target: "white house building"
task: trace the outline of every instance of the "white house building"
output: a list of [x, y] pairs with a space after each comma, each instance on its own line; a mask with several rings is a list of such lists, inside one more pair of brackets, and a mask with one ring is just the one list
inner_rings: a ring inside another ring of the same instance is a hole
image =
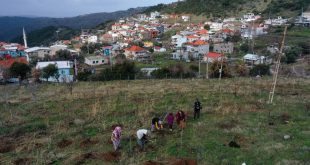
[[107, 61], [106, 57], [102, 56], [88, 56], [90, 57], [85, 57], [85, 63], [91, 66], [95, 66], [99, 65], [108, 64], [108, 59]]
[[[69, 61], [50, 61], [46, 62], [38, 62], [36, 66], [36, 69], [40, 69], [41, 70], [51, 64], [56, 66], [58, 69], [58, 76], [59, 74], [58, 80], [56, 76], [50, 77], [49, 77], [48, 81], [51, 82], [72, 82], [73, 80], [73, 72], [74, 74], [73, 67], [73, 62]], [[46, 81], [46, 79], [44, 78], [39, 78], [43, 81]]]

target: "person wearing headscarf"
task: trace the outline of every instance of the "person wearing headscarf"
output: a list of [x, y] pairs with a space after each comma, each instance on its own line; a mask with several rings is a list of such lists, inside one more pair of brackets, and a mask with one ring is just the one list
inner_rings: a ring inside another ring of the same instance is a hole
[[154, 131], [156, 128], [156, 130], [160, 130], [163, 129], [163, 124], [161, 119], [157, 117], [154, 117], [151, 122], [151, 131]]
[[114, 150], [117, 151], [119, 149], [121, 141], [121, 134], [122, 130], [120, 126], [119, 126], [115, 127], [115, 128], [112, 133], [111, 139], [113, 143]]

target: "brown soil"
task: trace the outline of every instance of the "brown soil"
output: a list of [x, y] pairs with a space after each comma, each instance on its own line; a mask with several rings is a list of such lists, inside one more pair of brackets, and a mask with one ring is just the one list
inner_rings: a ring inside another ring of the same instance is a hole
[[100, 141], [96, 140], [92, 140], [94, 139], [87, 138], [87, 139], [82, 140], [80, 144], [80, 147], [84, 148], [89, 146], [92, 145], [96, 144]]
[[173, 160], [169, 161], [169, 165], [197, 165], [198, 164], [196, 160], [190, 159], [176, 159], [178, 160]]
[[144, 165], [162, 165], [162, 163], [152, 161], [148, 161], [143, 164]]
[[79, 156], [75, 159], [77, 161], [76, 164], [82, 164], [86, 161], [84, 160], [91, 159], [97, 159], [107, 161], [118, 161], [121, 155], [122, 154], [118, 152], [114, 152], [102, 153], [91, 152], [89, 153], [83, 154]]
[[22, 158], [15, 160], [14, 163], [16, 165], [25, 165], [32, 164], [32, 159], [30, 158]]
[[60, 148], [64, 148], [71, 145], [73, 142], [70, 140], [64, 139], [58, 143], [57, 144], [58, 147]]
[[13, 151], [15, 148], [15, 147], [16, 146], [12, 145], [11, 140], [9, 140], [5, 138], [0, 138], [0, 153], [5, 153]]
[[236, 127], [236, 126], [238, 122], [239, 121], [232, 120], [227, 122], [218, 123], [218, 127], [222, 129], [228, 129], [229, 130], [235, 127]]
[[119, 160], [119, 159], [121, 155], [121, 153], [117, 152], [106, 152], [108, 153], [103, 153], [102, 156], [105, 161], [115, 161]]

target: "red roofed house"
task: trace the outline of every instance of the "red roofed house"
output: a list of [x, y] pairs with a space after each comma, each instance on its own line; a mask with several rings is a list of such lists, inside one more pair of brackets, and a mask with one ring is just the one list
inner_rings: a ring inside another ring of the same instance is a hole
[[23, 63], [28, 64], [28, 62], [26, 58], [24, 57], [21, 57], [17, 58], [11, 58], [4, 60], [0, 60], [0, 79], [3, 79], [4, 73], [4, 71], [10, 68], [13, 64], [15, 62]]
[[200, 39], [205, 40], [209, 40], [209, 34], [208, 30], [204, 29], [196, 31], [196, 33], [199, 37], [200, 35]]
[[210, 52], [206, 54], [205, 55], [203, 59], [204, 62], [209, 62], [213, 63], [214, 61], [218, 61], [223, 60], [221, 59], [226, 57], [222, 54], [214, 52]]
[[188, 42], [192, 42], [199, 39], [199, 37], [198, 36], [190, 35], [188, 36], [186, 36]]
[[198, 59], [200, 56], [200, 59], [202, 55], [205, 54], [209, 53], [209, 43], [203, 40], [195, 40], [195, 41], [187, 43], [186, 44], [186, 51], [190, 53], [191, 54], [193, 58]]
[[150, 56], [149, 55], [145, 49], [141, 47], [137, 46], [133, 45], [135, 46], [132, 46], [128, 48], [126, 48], [124, 53], [127, 59], [133, 60], [142, 61], [148, 60]]

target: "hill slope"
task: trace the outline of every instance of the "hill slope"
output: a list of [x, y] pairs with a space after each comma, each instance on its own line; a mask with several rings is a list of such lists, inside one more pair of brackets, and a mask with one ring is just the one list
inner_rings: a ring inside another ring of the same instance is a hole
[[[24, 164], [109, 164], [108, 160], [112, 164], [140, 164], [151, 159], [167, 165], [176, 157], [197, 159], [199, 164], [250, 164], [309, 164], [309, 149], [310, 145], [309, 132], [309, 106], [310, 92], [309, 79], [279, 79], [274, 101], [272, 105], [266, 103], [270, 89], [271, 79], [223, 79], [220, 84], [217, 79], [209, 80], [148, 80], [78, 83], [74, 85], [72, 95], [70, 95], [68, 86], [63, 84], [44, 84], [37, 86], [18, 87], [14, 86], [0, 86], [0, 164], [12, 164], [16, 162], [29, 162]], [[183, 110], [188, 113], [187, 126], [183, 132], [175, 128], [172, 133], [166, 129], [161, 133], [153, 133], [151, 142], [147, 144], [146, 151], [139, 152], [136, 142], [136, 130], [142, 128], [150, 128], [151, 119], [156, 116], [160, 117], [169, 112], [174, 112], [178, 110]], [[122, 147], [119, 154], [110, 153], [113, 149], [110, 141], [111, 127], [116, 124], [123, 125]], [[193, 101], [197, 97], [201, 100], [203, 108], [201, 119], [193, 121], [192, 112]], [[240, 148], [229, 147], [228, 143], [233, 140], [239, 144]], [[291, 140], [284, 140], [283, 135], [291, 135]], [[271, 111], [271, 118], [267, 117]]]
[[120, 11], [108, 13], [98, 13], [83, 15], [75, 17], [65, 18], [38, 18], [16, 17], [0, 17], [0, 28], [1, 26], [0, 35], [0, 40], [8, 41], [22, 34], [22, 28], [25, 27], [26, 31], [29, 32], [49, 26], [62, 27], [67, 27], [75, 29], [87, 28], [91, 28], [99, 24], [109, 20], [113, 20], [129, 16], [136, 13], [142, 12], [146, 8], [134, 8], [136, 9], [131, 9], [124, 11]]
[[181, 2], [170, 5], [160, 5], [152, 7], [153, 11], [154, 10], [162, 9], [160, 10], [170, 13], [186, 13], [199, 15], [202, 14], [209, 16], [212, 14], [213, 18], [214, 17], [240, 16], [240, 14], [248, 12], [261, 13], [270, 14], [275, 17], [280, 14], [280, 15], [289, 17], [297, 15], [301, 12], [302, 7], [305, 9], [309, 7], [310, 1], [308, 0], [249, 0], [236, 0], [232, 1], [224, 0], [186, 0]]
[[[42, 45], [47, 46], [52, 43], [58, 40], [57, 37], [58, 37], [59, 37], [59, 40], [69, 40], [75, 36], [79, 34], [80, 31], [79, 30], [75, 30], [67, 27], [61, 27], [50, 26], [37, 30], [35, 30], [27, 34], [27, 36], [28, 46], [32, 47], [33, 46], [38, 46]], [[23, 43], [23, 36], [20, 36], [15, 38], [10, 42], [17, 43]], [[59, 36], [57, 36], [56, 31], [59, 31], [58, 35]]]

